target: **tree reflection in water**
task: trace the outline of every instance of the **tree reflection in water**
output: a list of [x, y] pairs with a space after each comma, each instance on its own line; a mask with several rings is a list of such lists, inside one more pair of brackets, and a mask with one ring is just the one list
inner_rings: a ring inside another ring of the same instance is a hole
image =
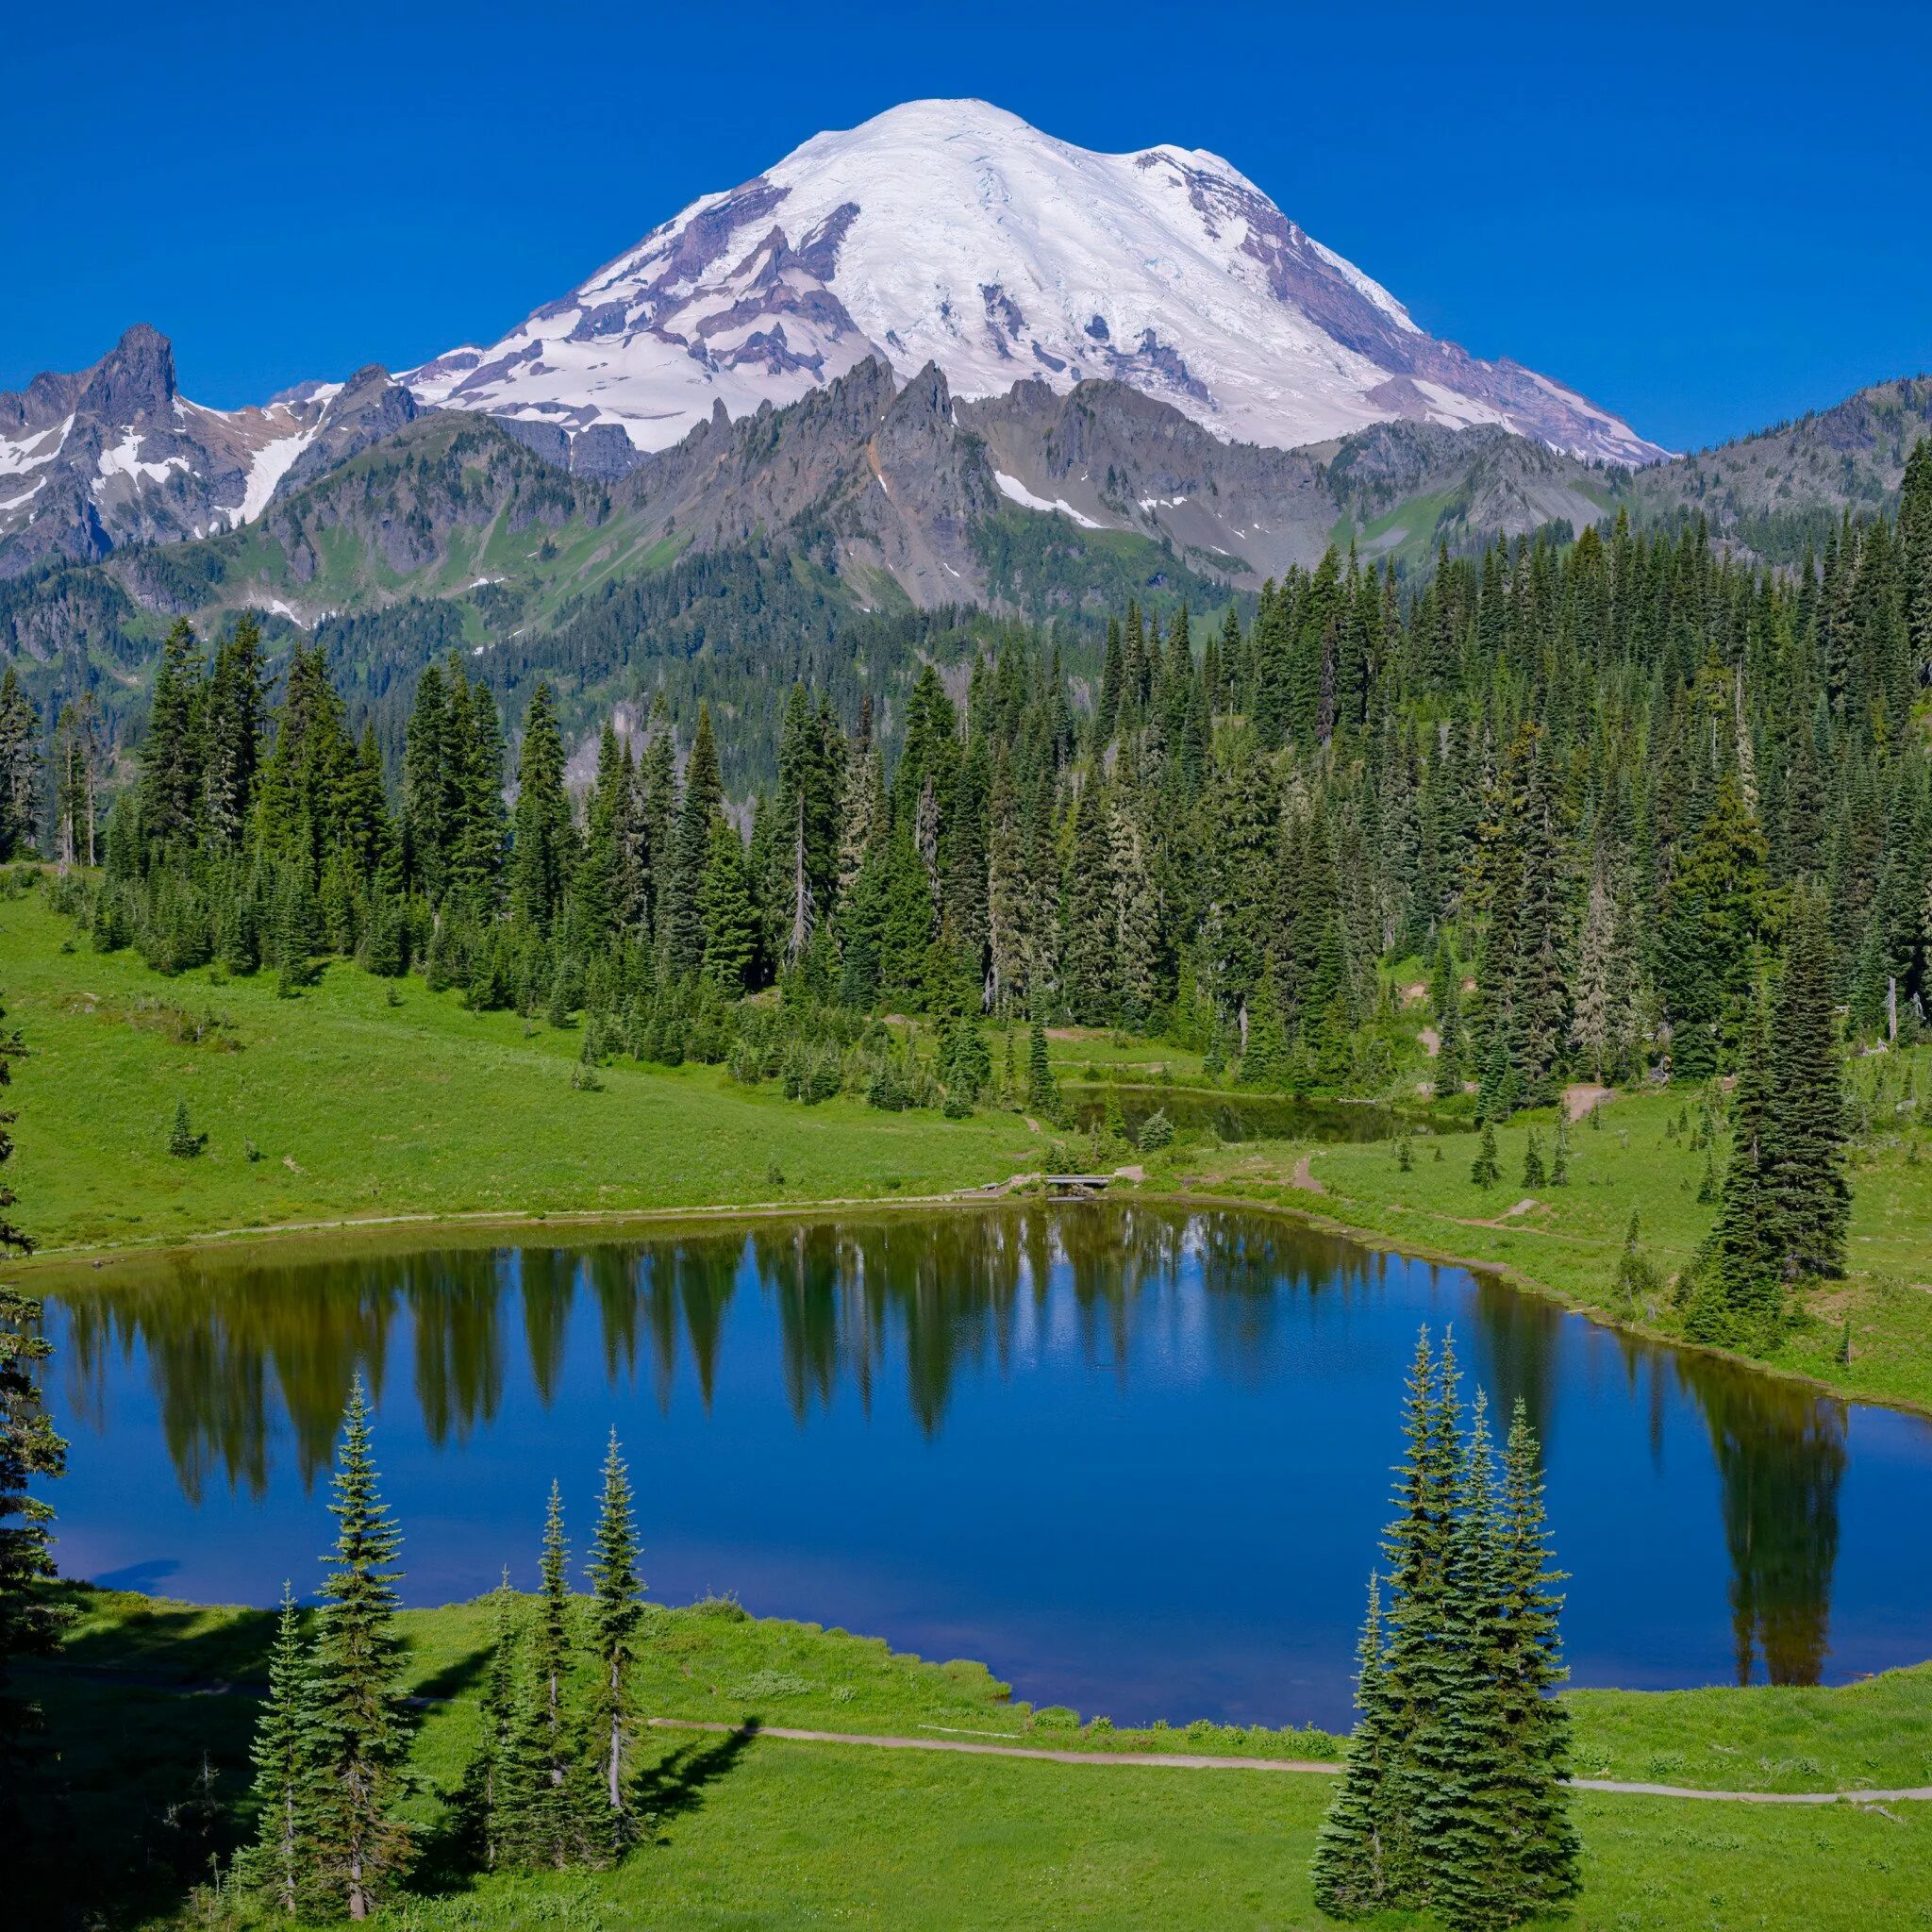
[[[278, 1260], [270, 1256], [175, 1258], [126, 1283], [96, 1278], [59, 1292], [72, 1411], [102, 1419], [109, 1363], [144, 1354], [167, 1451], [183, 1492], [197, 1503], [215, 1483], [263, 1495], [280, 1429], [305, 1487], [326, 1469], [343, 1401], [358, 1368], [381, 1399], [394, 1361], [408, 1361], [425, 1439], [440, 1447], [489, 1427], [503, 1403], [518, 1317], [530, 1388], [544, 1409], [581, 1396], [589, 1357], [570, 1355], [573, 1327], [591, 1320], [606, 1386], [643, 1377], [667, 1414], [687, 1374], [707, 1412], [714, 1401], [726, 1320], [735, 1299], [762, 1300], [774, 1315], [786, 1403], [800, 1428], [845, 1395], [870, 1415], [882, 1389], [895, 1385], [926, 1437], [941, 1433], [961, 1375], [1009, 1374], [1017, 1362], [1058, 1351], [1125, 1384], [1141, 1351], [1169, 1341], [1221, 1385], [1255, 1391], [1319, 1371], [1294, 1353], [1321, 1346], [1324, 1322], [1382, 1281], [1390, 1257], [1281, 1220], [1105, 1203], [677, 1229], [649, 1239]], [[1737, 1672], [1746, 1681], [1759, 1660], [1774, 1683], [1815, 1683], [1825, 1662], [1847, 1420], [1842, 1406], [1719, 1360], [1625, 1341], [1610, 1360], [1631, 1383], [1648, 1374], [1654, 1458], [1660, 1464], [1668, 1379], [1694, 1403], [1708, 1430], [1721, 1489]], [[1500, 1406], [1523, 1397], [1546, 1445], [1566, 1424], [1557, 1385], [1558, 1310], [1491, 1281], [1467, 1295], [1465, 1359]]]

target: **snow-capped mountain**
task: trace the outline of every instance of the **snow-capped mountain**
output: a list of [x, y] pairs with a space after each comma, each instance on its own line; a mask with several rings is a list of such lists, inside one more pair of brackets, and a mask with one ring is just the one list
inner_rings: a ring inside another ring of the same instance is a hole
[[107, 356], [84, 372], [39, 375], [23, 391], [0, 393], [0, 575], [14, 574], [51, 555], [91, 559], [126, 542], [179, 541], [238, 527], [258, 516], [279, 491], [292, 488], [413, 418], [417, 407], [408, 392], [373, 366], [340, 383], [307, 382], [261, 405], [225, 412], [196, 404], [178, 394], [172, 346], [163, 335], [143, 324], [128, 330]]
[[821, 134], [743, 186], [698, 200], [564, 298], [541, 308], [496, 344], [454, 349], [403, 376], [420, 402], [477, 409], [571, 438], [596, 426], [601, 468], [615, 425], [640, 452], [666, 448], [720, 406], [732, 417], [792, 401], [874, 356], [906, 379], [935, 362], [962, 399], [1002, 394], [1026, 376], [1064, 392], [1085, 378], [1114, 378], [1173, 404], [1224, 440], [1294, 449], [1388, 420], [1502, 426], [1571, 455], [1641, 465], [1666, 453], [1577, 393], [1507, 360], [1484, 362], [1421, 331], [1394, 296], [1292, 223], [1257, 186], [1214, 154], [1165, 145], [1118, 157], [1080, 150], [983, 101], [922, 101], [896, 108], [850, 131]]

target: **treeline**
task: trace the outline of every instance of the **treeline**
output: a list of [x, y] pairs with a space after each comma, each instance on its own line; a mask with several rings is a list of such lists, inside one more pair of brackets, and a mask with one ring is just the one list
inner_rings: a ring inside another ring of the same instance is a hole
[[[99, 945], [135, 944], [159, 968], [271, 969], [295, 992], [325, 952], [461, 989], [474, 1006], [586, 1018], [587, 1049], [724, 1059], [813, 1099], [842, 1086], [913, 1104], [973, 1104], [993, 1082], [976, 1015], [1158, 1032], [1262, 1090], [1388, 1091], [1407, 1036], [1395, 1022], [1402, 975], [1427, 985], [1437, 1091], [1494, 1121], [1576, 1080], [1709, 1079], [1739, 1071], [1762, 1025], [1801, 900], [1823, 938], [1803, 983], [1859, 1038], [1911, 1041], [1924, 1024], [1932, 794], [1917, 709], [1932, 656], [1932, 444], [1909, 461], [1897, 521], [1845, 522], [1797, 574], [1762, 571], [1722, 554], [1694, 527], [1669, 539], [1589, 530], [1572, 545], [1524, 541], [1450, 559], [1407, 602], [1392, 574], [1333, 553], [1200, 638], [1182, 607], [1163, 627], [1131, 605], [1108, 626], [1097, 674], [1076, 683], [1036, 640], [1011, 633], [945, 676], [928, 661], [887, 740], [862, 693], [796, 682], [776, 712], [775, 779], [746, 800], [728, 796], [709, 709], [681, 733], [661, 709], [624, 736], [607, 724], [588, 787], [566, 784], [568, 750], [549, 689], [535, 688], [511, 753], [495, 700], [454, 658], [419, 677], [393, 791], [371, 736], [355, 741], [319, 652], [297, 648], [276, 704], [255, 630], [242, 622], [208, 657], [184, 624], [167, 641], [137, 782], [116, 801], [100, 838], [105, 875], [85, 908]], [[925, 1058], [887, 1077], [896, 1037], [871, 1024], [889, 1011], [931, 1018]], [[81, 851], [82, 788], [68, 787], [55, 829], [62, 852]], [[745, 995], [782, 986], [776, 1016], [745, 1012]]]

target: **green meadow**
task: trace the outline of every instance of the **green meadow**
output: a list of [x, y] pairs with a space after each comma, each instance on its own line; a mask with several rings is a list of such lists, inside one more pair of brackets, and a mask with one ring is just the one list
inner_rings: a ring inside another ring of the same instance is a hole
[[[1331, 1777], [1239, 1767], [1243, 1755], [1319, 1760], [1340, 1747], [1318, 1734], [1189, 1726], [1129, 1735], [1067, 1710], [1031, 1711], [976, 1662], [925, 1662], [845, 1632], [747, 1616], [730, 1602], [650, 1611], [639, 1705], [653, 1715], [750, 1727], [747, 1732], [652, 1730], [641, 1751], [648, 1841], [615, 1871], [551, 1876], [457, 1876], [450, 1845], [452, 1799], [477, 1732], [476, 1687], [490, 1638], [487, 1604], [403, 1613], [410, 1689], [424, 1699], [409, 1807], [425, 1889], [381, 1919], [395, 1928], [625, 1927], [1318, 1927], [1306, 1869]], [[100, 1924], [238, 1925], [251, 1923], [234, 1893], [198, 1882], [241, 1832], [254, 1682], [265, 1666], [269, 1616], [83, 1590], [62, 1662], [29, 1674], [61, 1747], [52, 1794], [64, 1827], [53, 1866]], [[1581, 1792], [1573, 1803], [1584, 1843], [1586, 1892], [1569, 1924], [1577, 1932], [1762, 1927], [1854, 1932], [1932, 1925], [1932, 1805], [1787, 1807]], [[1834, 1790], [1932, 1782], [1932, 1680], [1922, 1668], [1844, 1690], [1574, 1694], [1578, 1760], [1585, 1774], [1736, 1790]], [[1069, 1764], [758, 1737], [758, 1725], [942, 1739], [960, 1737], [1088, 1753], [1096, 1762]], [[1226, 1756], [1226, 1769], [1176, 1769], [1106, 1762], [1119, 1749]], [[1426, 1924], [1393, 1914], [1374, 1925]]]

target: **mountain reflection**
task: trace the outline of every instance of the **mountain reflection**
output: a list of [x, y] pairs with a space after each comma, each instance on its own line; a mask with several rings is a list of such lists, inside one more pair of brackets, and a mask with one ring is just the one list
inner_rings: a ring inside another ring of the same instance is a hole
[[[359, 1370], [388, 1403], [408, 1381], [428, 1442], [450, 1445], [492, 1425], [510, 1391], [525, 1389], [545, 1410], [583, 1400], [591, 1388], [645, 1385], [661, 1409], [692, 1400], [711, 1409], [734, 1302], [776, 1329], [783, 1396], [797, 1427], [841, 1402], [903, 1404], [928, 1439], [941, 1431], [958, 1383], [1056, 1355], [1116, 1378], [1177, 1374], [1244, 1391], [1293, 1392], [1349, 1343], [1349, 1310], [1402, 1261], [1299, 1226], [1240, 1214], [1101, 1204], [689, 1229], [643, 1241], [357, 1255], [283, 1262], [253, 1257], [175, 1258], [140, 1282], [92, 1281], [60, 1293], [71, 1411], [109, 1427], [105, 1396], [112, 1367], [143, 1358], [178, 1486], [195, 1503], [217, 1484], [262, 1496], [282, 1456], [310, 1488], [325, 1470], [351, 1378]], [[1653, 1462], [1662, 1465], [1667, 1384], [1691, 1401], [1708, 1431], [1719, 1482], [1738, 1676], [1816, 1683], [1824, 1665], [1847, 1421], [1842, 1406], [1718, 1360], [1607, 1338], [1587, 1358], [1641, 1408], [1647, 1377]], [[1463, 1364], [1505, 1412], [1521, 1396], [1545, 1443], [1591, 1416], [1587, 1389], [1558, 1389], [1557, 1309], [1495, 1283], [1429, 1274], [1430, 1291], [1457, 1281]]]

